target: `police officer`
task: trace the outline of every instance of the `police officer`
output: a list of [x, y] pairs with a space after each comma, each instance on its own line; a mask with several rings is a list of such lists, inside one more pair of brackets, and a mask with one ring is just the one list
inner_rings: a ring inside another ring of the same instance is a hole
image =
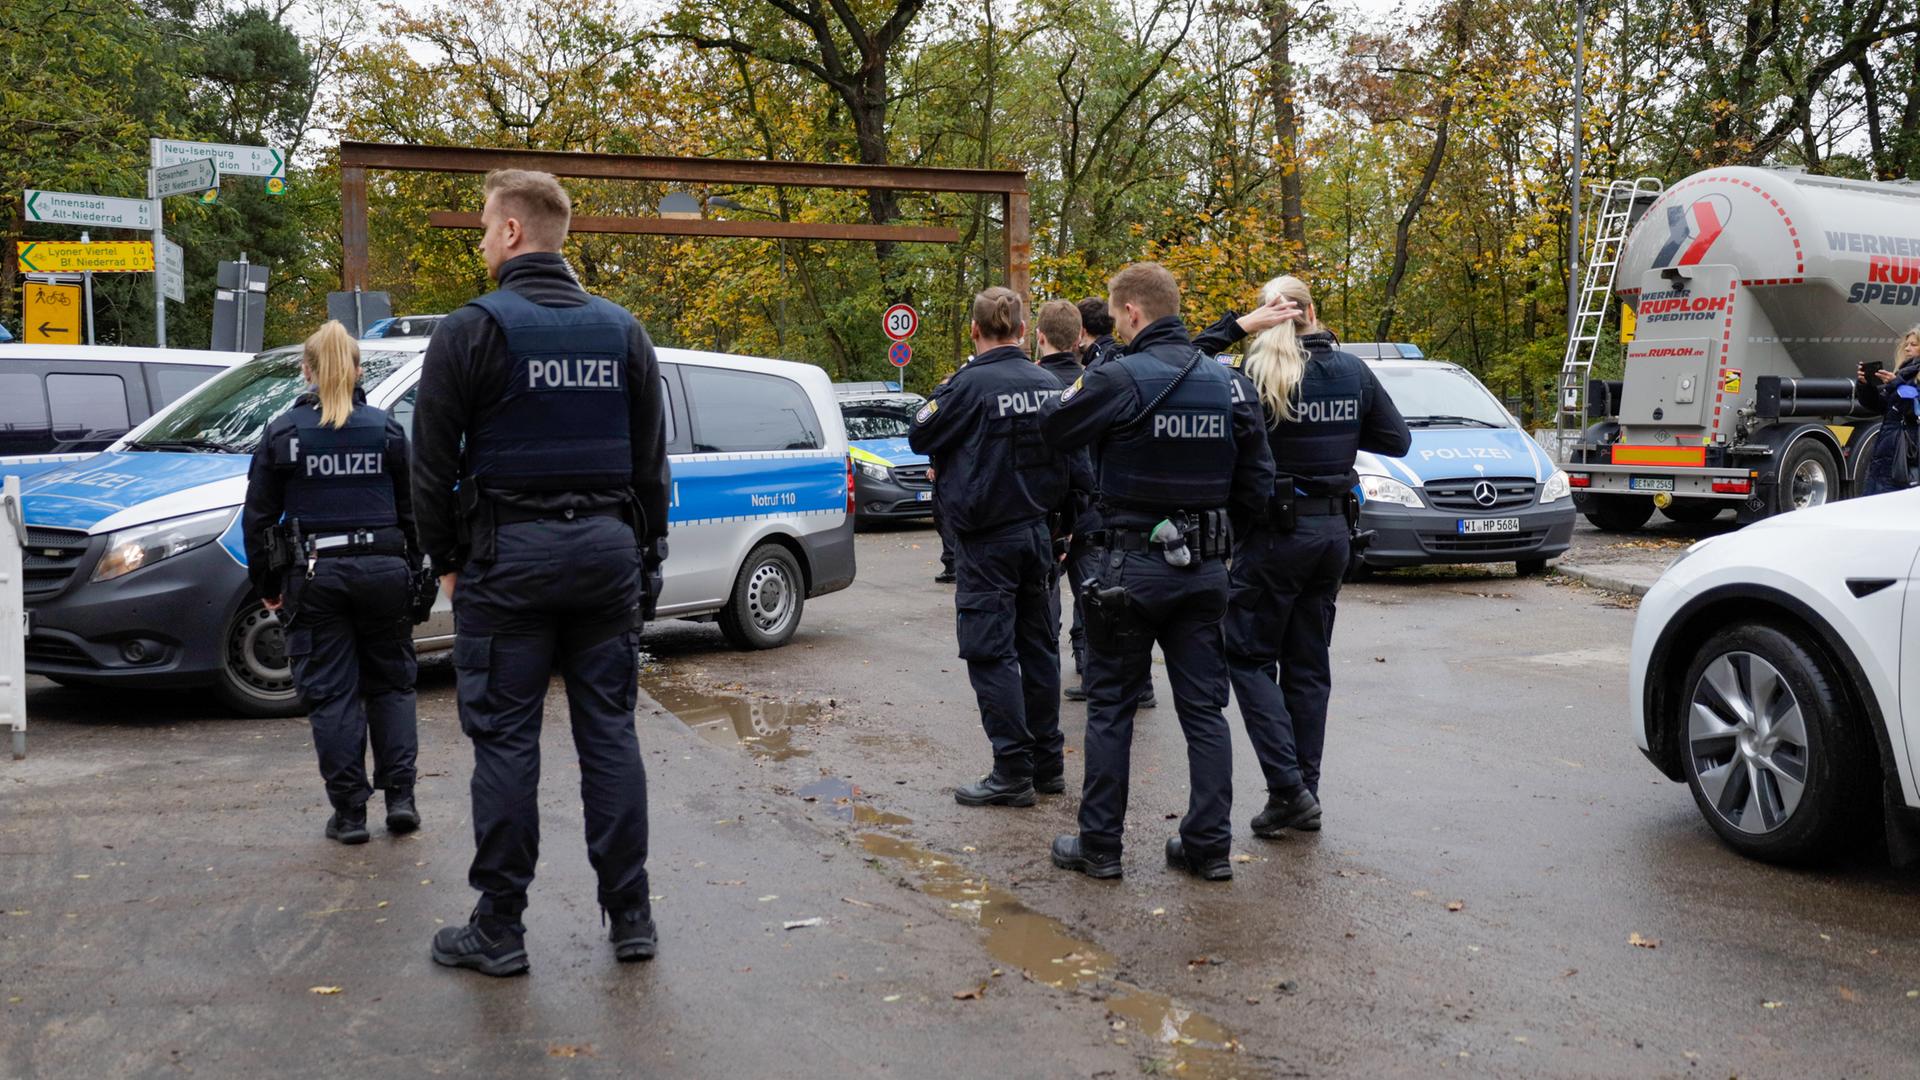
[[[414, 798], [418, 744], [415, 693], [416, 667], [409, 614], [409, 582], [417, 555], [405, 433], [383, 410], [367, 404], [360, 387], [359, 346], [337, 320], [323, 325], [304, 345], [301, 371], [311, 387], [267, 427], [252, 459], [242, 525], [250, 579], [267, 609], [278, 612], [295, 683], [306, 702], [321, 774], [333, 809], [324, 835], [346, 845], [369, 841], [366, 806], [374, 785], [385, 792], [386, 826], [394, 834], [410, 833], [421, 825]], [[375, 769], [371, 787], [364, 764], [370, 737]]]
[[1114, 320], [1108, 309], [1107, 299], [1099, 297], [1087, 297], [1077, 304], [1083, 326], [1079, 347], [1083, 368], [1094, 368], [1120, 355], [1122, 347], [1113, 339]]
[[[1080, 575], [1068, 572], [1074, 545], [1073, 537], [1083, 531], [1082, 517], [1088, 518], [1083, 528], [1093, 529], [1091, 475], [1084, 454], [1074, 456], [1080, 467], [1071, 475], [1069, 492], [1053, 516], [1053, 530], [1056, 540], [1056, 577], [1066, 576], [1075, 609], [1068, 633], [1076, 676], [1084, 673], [1084, 628], [1079, 591]], [[1042, 305], [1036, 316], [1036, 363], [1054, 377], [1063, 391], [1085, 374], [1078, 347], [1083, 334], [1081, 317], [1077, 305], [1065, 300], [1051, 300]], [[1060, 601], [1057, 579], [1053, 587], [1055, 622], [1060, 621]], [[1085, 699], [1078, 683], [1064, 692], [1070, 700]], [[1059, 550], [1063, 542], [1068, 546], [1066, 551]]]
[[1051, 852], [1056, 865], [1098, 878], [1119, 878], [1135, 702], [1148, 679], [1152, 647], [1157, 641], [1165, 657], [1177, 714], [1189, 747], [1190, 799], [1188, 812], [1165, 850], [1169, 865], [1209, 880], [1230, 880], [1231, 737], [1224, 715], [1228, 686], [1221, 623], [1227, 609], [1230, 523], [1257, 513], [1272, 485], [1272, 464], [1258, 409], [1244, 380], [1194, 347], [1178, 316], [1180, 294], [1171, 274], [1157, 263], [1129, 265], [1110, 281], [1109, 306], [1118, 329], [1128, 340], [1123, 356], [1093, 368], [1063, 394], [1041, 423], [1047, 441], [1062, 451], [1093, 445], [1101, 529], [1088, 539], [1096, 576], [1082, 586], [1088, 602], [1086, 767], [1078, 834], [1058, 837]]
[[931, 455], [939, 470], [939, 491], [956, 543], [956, 634], [993, 752], [993, 769], [980, 782], [957, 788], [954, 799], [963, 805], [1033, 806], [1039, 793], [1064, 792], [1064, 741], [1060, 733], [1058, 629], [1048, 603], [1054, 572], [1047, 514], [1061, 503], [1069, 482], [1069, 455], [1056, 453], [1040, 438], [1040, 409], [1060, 393], [1057, 381], [1030, 361], [1019, 344], [1027, 332], [1019, 295], [996, 286], [976, 295], [970, 329], [976, 355], [919, 410], [908, 440], [915, 451]]
[[645, 777], [634, 728], [637, 627], [657, 596], [670, 490], [658, 362], [645, 329], [625, 309], [583, 291], [560, 253], [570, 219], [570, 199], [552, 175], [505, 169], [486, 176], [481, 253], [499, 287], [443, 319], [426, 351], [416, 418], [416, 483], [422, 543], [436, 567], [458, 568], [443, 579], [452, 594], [456, 624], [454, 660], [462, 728], [474, 745], [472, 796], [476, 850], [468, 880], [481, 895], [469, 924], [437, 932], [430, 953], [436, 962], [503, 976], [528, 970], [522, 916], [539, 856], [537, 791], [543, 706], [553, 672], [563, 675], [581, 775], [588, 852], [617, 960], [649, 960], [657, 949], [645, 868], [648, 832]]
[[1338, 591], [1349, 562], [1358, 507], [1351, 493], [1357, 451], [1403, 456], [1411, 445], [1409, 428], [1364, 361], [1337, 349], [1333, 335], [1320, 325], [1307, 285], [1295, 277], [1280, 277], [1265, 285], [1263, 300], [1287, 302], [1294, 317], [1254, 337], [1242, 365], [1262, 401], [1277, 475], [1272, 496], [1258, 526], [1240, 536], [1234, 549], [1227, 643], [1234, 692], [1268, 787], [1267, 805], [1251, 824], [1256, 836], [1272, 838], [1287, 829], [1318, 830], [1322, 819], [1317, 795], [1330, 685], [1329, 648]]

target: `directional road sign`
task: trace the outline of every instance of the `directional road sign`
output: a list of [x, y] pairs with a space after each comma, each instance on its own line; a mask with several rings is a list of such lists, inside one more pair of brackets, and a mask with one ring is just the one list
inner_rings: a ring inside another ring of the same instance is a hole
[[151, 142], [151, 163], [155, 168], [174, 165], [197, 158], [213, 158], [220, 175], [240, 175], [284, 178], [286, 174], [285, 158], [281, 152], [269, 147], [207, 143], [155, 138]]
[[38, 242], [18, 241], [18, 264], [20, 271], [32, 273], [119, 272], [152, 272], [155, 268], [153, 245], [150, 241], [126, 241], [95, 243], [65, 242]]
[[909, 364], [912, 354], [911, 346], [906, 340], [898, 340], [891, 344], [888, 351], [888, 359], [894, 366], [903, 368]]
[[911, 337], [917, 330], [918, 316], [914, 308], [904, 303], [899, 303], [888, 307], [883, 316], [883, 330], [889, 338], [898, 341]]
[[162, 236], [157, 258], [157, 267], [163, 295], [167, 298], [179, 303], [184, 303], [184, 250], [177, 244]]
[[146, 200], [111, 197], [33, 189], [24, 189], [24, 204], [27, 221], [101, 227], [152, 230], [151, 202]]
[[83, 304], [81, 285], [24, 282], [24, 340], [28, 343], [55, 344], [78, 344], [82, 342]]
[[163, 198], [179, 194], [200, 193], [219, 186], [219, 176], [214, 157], [199, 157], [173, 165], [156, 167], [150, 170], [150, 193], [153, 198]]

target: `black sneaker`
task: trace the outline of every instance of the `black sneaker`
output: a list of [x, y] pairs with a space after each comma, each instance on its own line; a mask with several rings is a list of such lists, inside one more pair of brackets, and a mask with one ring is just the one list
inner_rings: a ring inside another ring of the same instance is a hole
[[609, 937], [614, 946], [616, 959], [622, 962], [646, 961], [654, 958], [657, 951], [657, 930], [647, 905], [638, 909], [610, 912], [611, 923]]
[[1085, 701], [1088, 697], [1083, 681], [1065, 688], [1064, 695], [1066, 699], [1074, 701]]
[[1066, 789], [1064, 772], [1034, 777], [1032, 785], [1037, 794], [1052, 795], [1063, 794]]
[[1120, 853], [1089, 851], [1083, 848], [1080, 838], [1073, 834], [1058, 836], [1051, 847], [1051, 858], [1056, 867], [1082, 873], [1092, 878], [1104, 880], [1117, 879], [1123, 876], [1123, 868]]
[[1233, 872], [1229, 858], [1224, 853], [1216, 856], [1190, 857], [1185, 852], [1182, 839], [1177, 835], [1169, 838], [1165, 848], [1166, 859], [1169, 866], [1207, 881], [1232, 881]]
[[469, 968], [490, 976], [503, 977], [525, 973], [530, 965], [522, 936], [508, 927], [495, 925], [488, 927], [477, 913], [467, 925], [456, 927], [445, 927], [436, 932], [432, 941], [431, 954], [433, 961], [444, 966]]
[[1321, 827], [1321, 808], [1316, 797], [1302, 785], [1290, 795], [1281, 791], [1270, 791], [1265, 809], [1252, 820], [1251, 829], [1256, 836], [1263, 838], [1275, 838], [1286, 830], [1319, 831]]
[[325, 831], [326, 837], [346, 845], [355, 845], [367, 843], [370, 837], [366, 823], [366, 809], [363, 803], [361, 806], [343, 810], [336, 809], [335, 813], [328, 820]]
[[420, 827], [421, 821], [414, 801], [412, 787], [393, 788], [386, 792], [386, 827], [391, 834], [404, 834], [413, 832]]
[[997, 769], [974, 784], [956, 788], [954, 796], [957, 803], [968, 806], [983, 806], [996, 805], [1018, 807], [1030, 807], [1036, 804], [1036, 789], [1031, 778], [1009, 777]]

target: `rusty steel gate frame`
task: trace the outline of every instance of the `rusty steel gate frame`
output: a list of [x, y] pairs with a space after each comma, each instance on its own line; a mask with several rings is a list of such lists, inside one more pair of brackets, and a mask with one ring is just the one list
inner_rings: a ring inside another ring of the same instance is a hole
[[[342, 289], [349, 291], [368, 289], [367, 171], [372, 170], [477, 174], [504, 168], [538, 170], [561, 177], [683, 183], [1000, 195], [1002, 203], [1006, 286], [1025, 299], [1030, 287], [1030, 204], [1025, 171], [697, 158], [470, 147], [453, 147], [344, 141], [339, 145], [343, 250]], [[572, 232], [754, 238], [959, 243], [959, 231], [945, 227], [806, 222], [607, 217], [575, 217]], [[479, 228], [478, 214], [442, 211], [429, 216], [435, 227]]]

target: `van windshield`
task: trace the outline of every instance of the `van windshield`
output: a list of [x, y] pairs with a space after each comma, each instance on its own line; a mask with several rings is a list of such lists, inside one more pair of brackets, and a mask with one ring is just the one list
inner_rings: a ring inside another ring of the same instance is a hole
[[[265, 354], [223, 372], [195, 390], [126, 446], [135, 451], [193, 451], [252, 454], [267, 424], [287, 409], [307, 386], [300, 373], [301, 353], [297, 349]], [[375, 387], [417, 352], [369, 351], [362, 353], [362, 386]]]
[[1377, 366], [1372, 369], [1410, 427], [1509, 427], [1512, 423], [1508, 413], [1472, 375], [1461, 369], [1450, 367], [1413, 367]]
[[852, 441], [904, 438], [911, 433], [914, 411], [912, 406], [904, 404], [894, 406], [865, 404], [857, 406], [844, 406], [842, 410], [848, 439]]

